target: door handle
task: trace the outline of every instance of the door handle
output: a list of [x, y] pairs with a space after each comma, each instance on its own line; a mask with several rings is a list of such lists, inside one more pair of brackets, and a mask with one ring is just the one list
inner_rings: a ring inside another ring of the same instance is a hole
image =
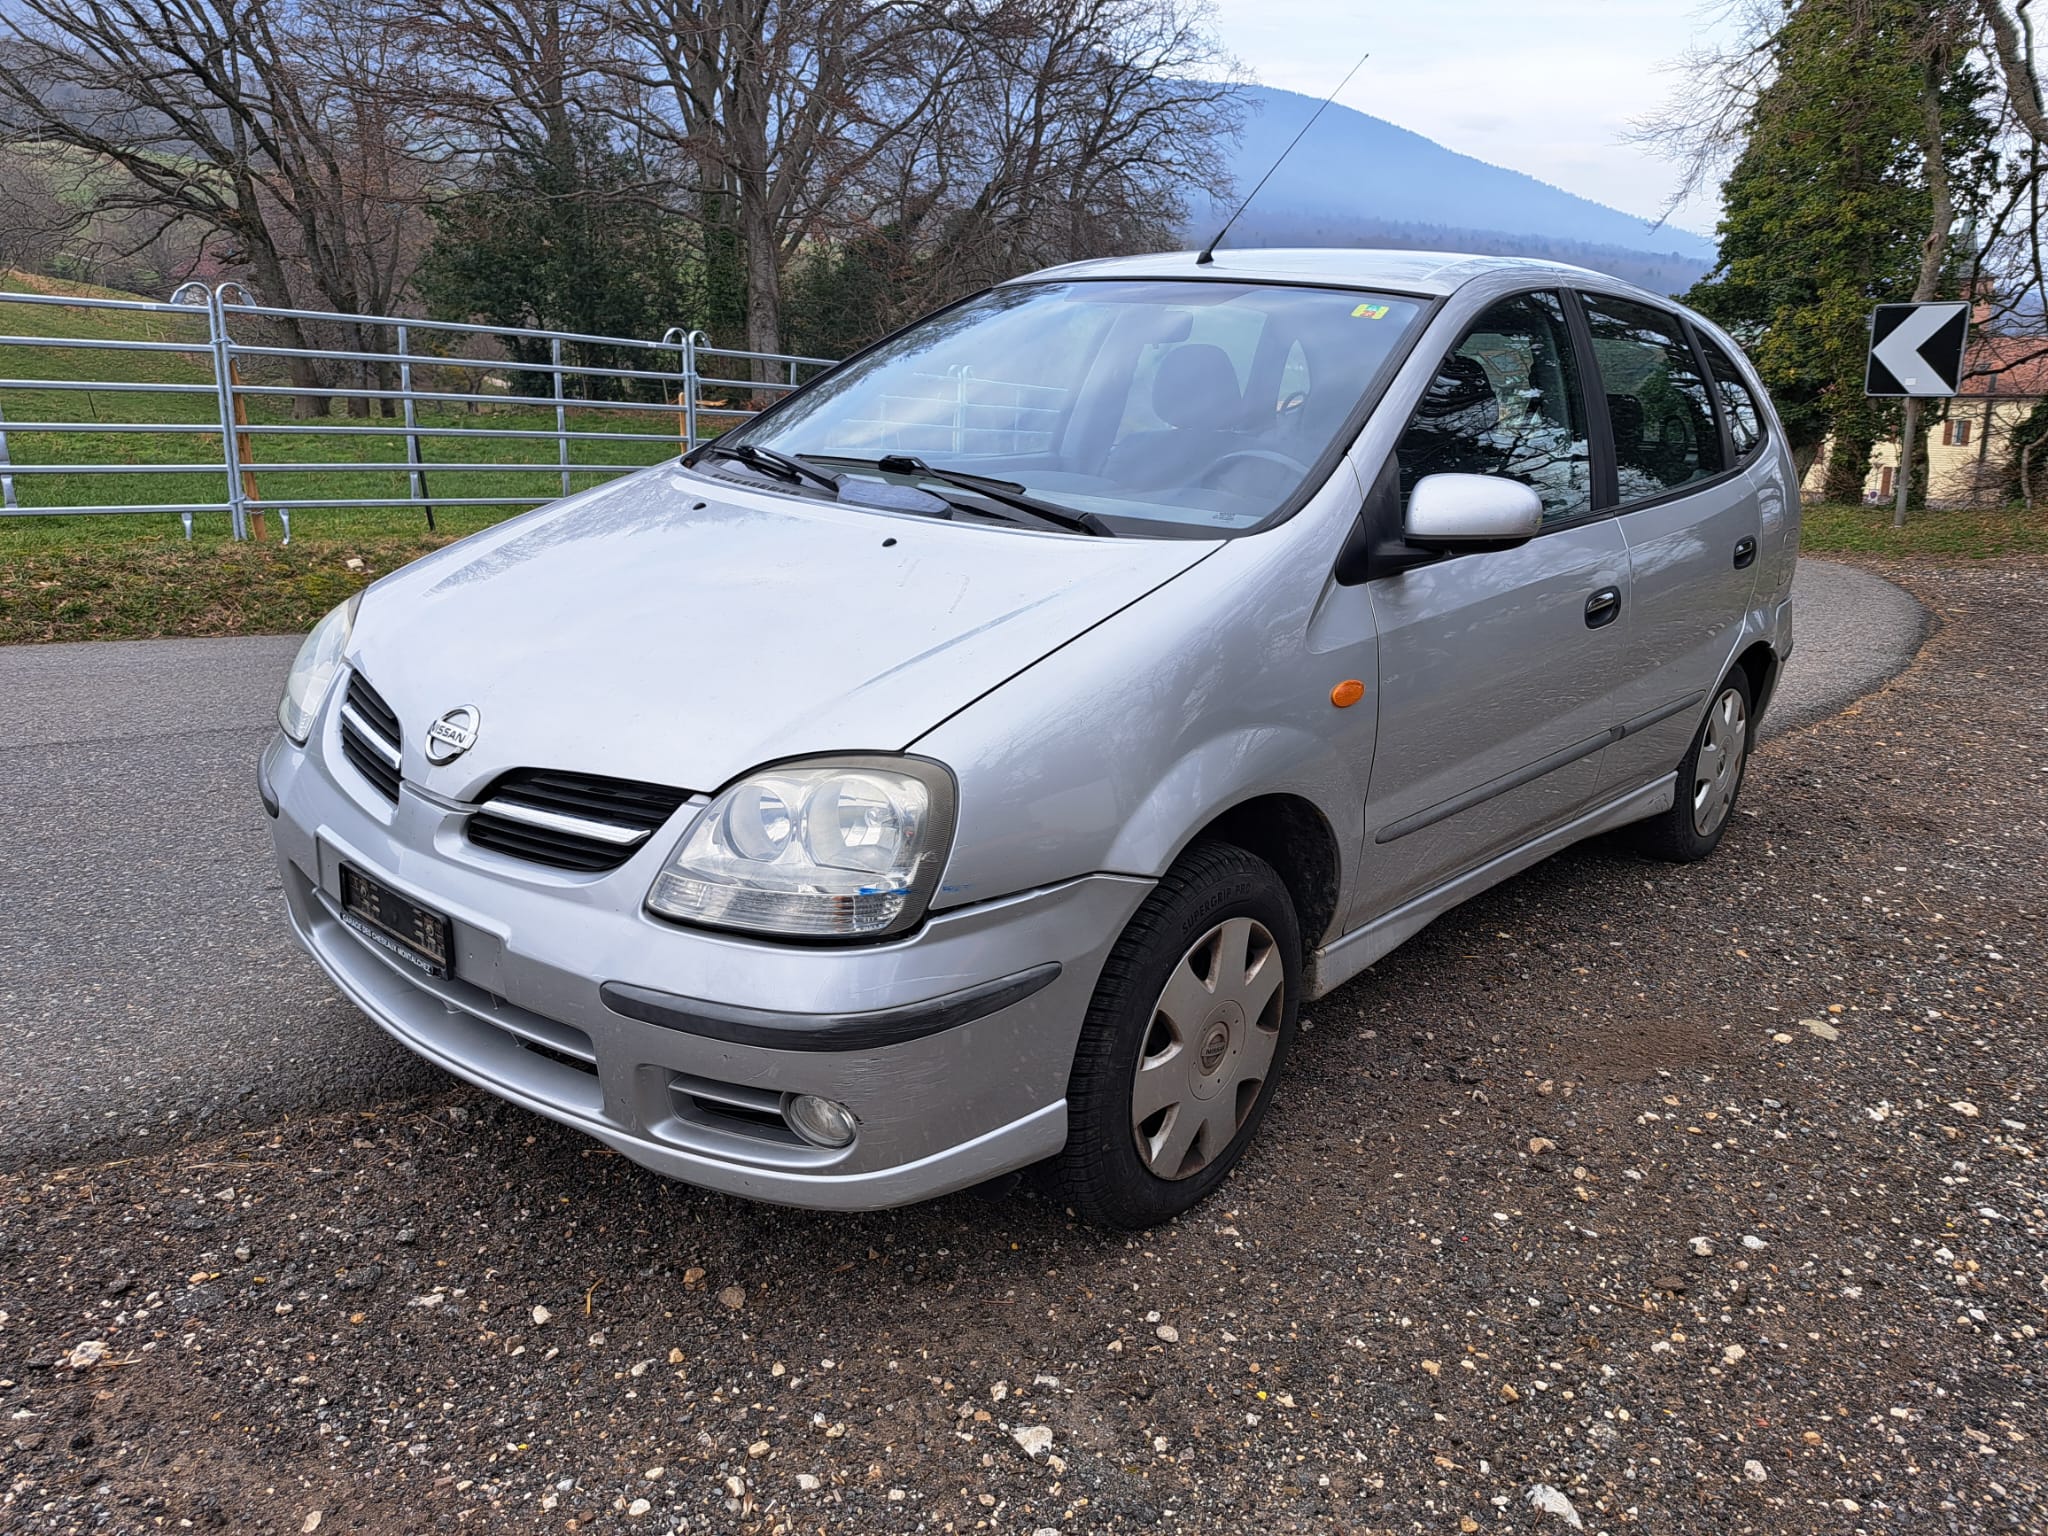
[[1587, 601], [1585, 609], [1585, 621], [1588, 627], [1596, 629], [1611, 623], [1617, 618], [1621, 610], [1621, 594], [1617, 587], [1605, 587], [1593, 593]]
[[1746, 536], [1738, 540], [1734, 548], [1733, 563], [1735, 568], [1740, 569], [1746, 568], [1754, 562], [1757, 554], [1757, 540], [1753, 537]]

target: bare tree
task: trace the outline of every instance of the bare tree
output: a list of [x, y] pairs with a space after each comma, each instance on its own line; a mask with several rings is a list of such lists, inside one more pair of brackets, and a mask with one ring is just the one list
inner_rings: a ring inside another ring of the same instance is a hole
[[46, 275], [71, 236], [83, 221], [78, 209], [65, 201], [62, 176], [49, 155], [22, 150], [0, 156], [0, 275], [12, 268]]
[[913, 41], [948, 21], [934, 0], [618, 0], [620, 23], [633, 48], [624, 69], [632, 86], [663, 105], [660, 123], [680, 161], [692, 169], [695, 195], [708, 226], [730, 221], [743, 270], [748, 348], [771, 353], [780, 347], [783, 269], [790, 255], [819, 228], [857, 175], [896, 134], [930, 110], [933, 83], [919, 80], [910, 67]]
[[1044, 265], [1173, 245], [1182, 235], [1192, 190], [1228, 195], [1223, 151], [1239, 123], [1234, 63], [1217, 50], [1206, 29], [1206, 13], [1159, 0], [986, 0], [973, 11], [953, 13], [955, 28], [927, 32], [914, 43], [919, 96], [929, 105], [879, 144], [829, 227], [837, 260], [850, 265], [849, 281], [825, 283], [817, 296], [850, 313], [831, 317], [825, 330], [872, 335], [964, 293]]
[[[969, 33], [975, 68], [936, 94], [943, 105], [920, 147], [928, 168], [917, 193], [944, 287], [957, 292], [1048, 264], [1153, 247], [1173, 241], [1185, 219], [1190, 190], [1228, 194], [1223, 148], [1238, 123], [1231, 64], [1216, 51], [1196, 13], [1156, 0], [996, 0]], [[941, 59], [934, 84], [954, 75], [957, 64]]]
[[[271, 301], [359, 314], [389, 305], [406, 286], [419, 245], [416, 208], [421, 178], [404, 124], [385, 106], [379, 87], [410, 61], [345, 0], [9, 0], [0, 10], [0, 108], [11, 139], [65, 145], [123, 173], [105, 183], [103, 208], [146, 210], [169, 224], [190, 222], [218, 232], [225, 252]], [[294, 361], [293, 382], [311, 387], [319, 381], [309, 363]], [[295, 343], [307, 340], [303, 325], [285, 321]]]

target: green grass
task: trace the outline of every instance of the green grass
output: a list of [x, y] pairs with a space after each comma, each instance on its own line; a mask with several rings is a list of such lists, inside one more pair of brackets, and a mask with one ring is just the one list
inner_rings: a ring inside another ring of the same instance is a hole
[[[191, 540], [172, 513], [0, 516], [0, 643], [303, 629], [348, 592], [422, 553], [563, 494], [557, 443], [511, 433], [555, 429], [555, 408], [508, 395], [502, 403], [420, 409], [418, 426], [490, 429], [475, 436], [418, 439], [431, 498], [522, 497], [510, 506], [437, 507], [434, 530], [421, 507], [396, 504], [358, 508], [300, 507], [292, 513], [290, 546], [275, 510], [267, 516], [267, 541], [237, 545], [226, 512], [194, 514]], [[200, 392], [113, 392], [24, 387], [0, 389], [13, 465], [197, 465], [220, 459], [221, 445], [210, 358], [204, 351], [140, 353], [54, 347], [0, 346], [0, 377], [29, 381], [103, 381], [203, 387]], [[407, 472], [332, 468], [289, 472], [265, 464], [405, 462], [407, 437], [398, 422], [340, 414], [297, 422], [288, 397], [248, 397], [248, 412], [253, 434], [253, 472], [260, 497], [283, 503], [406, 497]], [[228, 498], [225, 469], [186, 473], [15, 474], [21, 507], [222, 503]], [[206, 340], [204, 318], [0, 302], [0, 335], [195, 344]], [[646, 465], [677, 453], [677, 417], [666, 411], [625, 411], [593, 404], [568, 408], [570, 430], [657, 434], [653, 442], [572, 441], [570, 464]], [[484, 369], [422, 368], [416, 388], [484, 394]], [[0, 289], [108, 298], [133, 297], [0, 271]], [[105, 424], [110, 430], [58, 433], [22, 428], [31, 421]], [[570, 490], [603, 483], [616, 472], [570, 470]], [[117, 430], [123, 424], [211, 426], [207, 432]], [[248, 382], [283, 383], [256, 359]], [[331, 435], [295, 430], [309, 425], [369, 429]], [[435, 469], [436, 464], [507, 465], [507, 469]], [[726, 422], [707, 413], [699, 430], [716, 431]]]
[[1821, 502], [1804, 507], [1801, 550], [1814, 555], [1857, 554], [1899, 558], [1922, 557], [1980, 560], [2014, 556], [2048, 555], [2048, 507], [2029, 511], [2017, 506], [1982, 509], [1914, 509], [1904, 529], [1892, 528], [1892, 506], [1875, 507]]
[[[23, 388], [0, 389], [10, 454], [16, 466], [209, 464], [222, 458], [210, 361], [204, 352], [118, 352], [72, 348], [0, 347], [0, 378], [61, 381], [111, 380], [165, 386], [145, 393]], [[406, 472], [335, 469], [285, 471], [264, 464], [405, 463], [408, 439], [395, 419], [341, 415], [295, 421], [288, 396], [246, 396], [254, 479], [261, 499], [284, 503], [407, 497]], [[422, 407], [417, 420], [422, 429], [483, 429], [503, 435], [418, 438], [430, 496], [462, 498], [531, 497], [534, 504], [562, 494], [557, 443], [512, 433], [555, 430], [555, 407], [507, 394], [503, 403]], [[185, 474], [16, 474], [17, 501], [25, 508], [101, 505], [214, 504], [228, 499], [225, 469]], [[206, 340], [203, 318], [0, 302], [0, 334], [190, 344]], [[577, 405], [566, 413], [570, 430], [653, 434], [654, 441], [580, 441], [569, 443], [571, 464], [645, 466], [678, 452], [678, 421], [673, 413]], [[491, 393], [483, 369], [422, 365], [419, 388], [444, 392]], [[341, 532], [353, 525], [345, 509], [312, 507], [294, 515], [295, 530]], [[471, 530], [519, 508], [449, 510], [456, 527]], [[9, 274], [0, 286], [122, 297]], [[41, 526], [42, 534], [14, 536], [67, 541], [78, 531], [39, 517], [6, 524]], [[17, 424], [36, 421], [107, 425], [108, 431], [38, 432]], [[283, 375], [262, 372], [271, 360], [251, 359], [244, 365], [250, 384], [282, 385]], [[433, 470], [435, 464], [535, 465], [523, 471]], [[616, 471], [572, 472], [568, 488], [578, 490], [600, 483]], [[210, 427], [204, 431], [120, 431], [123, 424]], [[329, 434], [292, 428], [346, 428]]]

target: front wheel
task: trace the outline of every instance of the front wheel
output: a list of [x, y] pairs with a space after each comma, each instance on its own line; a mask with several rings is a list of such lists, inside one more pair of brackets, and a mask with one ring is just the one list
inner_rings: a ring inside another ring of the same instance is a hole
[[1303, 972], [1298, 921], [1284, 884], [1268, 863], [1233, 846], [1204, 842], [1187, 851], [1136, 912], [1106, 963], [1084, 1025], [1069, 1086], [1069, 1138], [1055, 1166], [1062, 1195], [1078, 1215], [1100, 1225], [1131, 1230], [1151, 1226], [1190, 1209], [1224, 1181], [1254, 1136], [1295, 1033]]
[[1646, 854], [1671, 862], [1694, 862], [1713, 852], [1725, 831], [1744, 778], [1750, 743], [1751, 692], [1747, 673], [1738, 666], [1721, 685], [1678, 771], [1674, 806], [1630, 829], [1637, 847]]

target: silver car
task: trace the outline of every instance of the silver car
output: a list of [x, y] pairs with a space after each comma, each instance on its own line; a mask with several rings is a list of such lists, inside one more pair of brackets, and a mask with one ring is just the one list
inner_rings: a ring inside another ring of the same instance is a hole
[[715, 444], [500, 525], [396, 572], [321, 621], [295, 663], [260, 773], [293, 926], [337, 986], [402, 1043], [476, 1085], [586, 1132], [662, 1174], [745, 1196], [839, 1210], [907, 1203], [1047, 1163], [1067, 1204], [1097, 1223], [1141, 1228], [1187, 1209], [1229, 1176], [1281, 1080], [1300, 1012], [1457, 903], [1580, 839], [1620, 827], [1654, 857], [1698, 860], [1724, 836], [1755, 728], [1788, 652], [1799, 510], [1791, 459], [1757, 378], [1726, 334], [1665, 300], [1588, 271], [1537, 262], [1410, 253], [1280, 251], [1110, 260], [1049, 270], [967, 299], [870, 348]]

